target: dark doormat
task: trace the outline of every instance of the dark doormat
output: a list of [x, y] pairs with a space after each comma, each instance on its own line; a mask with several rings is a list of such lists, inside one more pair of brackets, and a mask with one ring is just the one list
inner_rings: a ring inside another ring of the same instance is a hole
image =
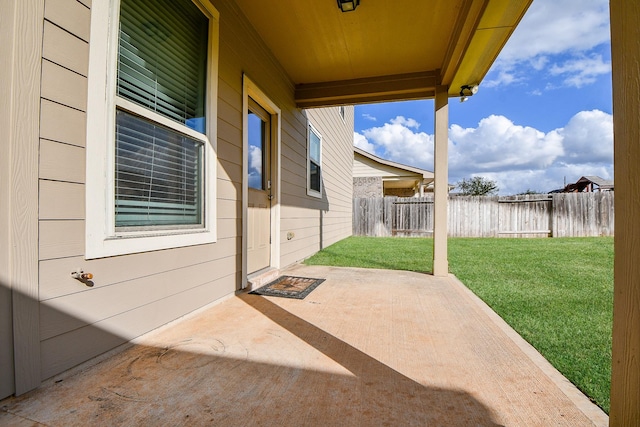
[[290, 276], [282, 276], [268, 284], [250, 292], [252, 294], [290, 298], [303, 299], [326, 279], [309, 278]]

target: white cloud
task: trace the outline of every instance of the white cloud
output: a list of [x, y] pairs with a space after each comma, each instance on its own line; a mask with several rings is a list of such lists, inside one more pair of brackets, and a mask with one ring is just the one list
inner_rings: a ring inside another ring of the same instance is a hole
[[361, 116], [365, 119], [371, 121], [377, 121], [377, 118], [367, 113], [363, 113]]
[[365, 136], [360, 134], [356, 132], [354, 132], [354, 146], [372, 154], [375, 154], [375, 147], [373, 144], [369, 142]]
[[[536, 0], [532, 4], [499, 56], [483, 85], [487, 87], [503, 86], [523, 82], [533, 72], [546, 72], [548, 77], [563, 77], [562, 86], [579, 87], [595, 82], [595, 77], [610, 72], [610, 63], [603, 61], [602, 56], [593, 55], [593, 50], [609, 42], [610, 37], [608, 0]], [[555, 88], [557, 84], [547, 85], [546, 89]]]
[[549, 61], [549, 58], [545, 56], [540, 56], [529, 60], [530, 65], [536, 70], [543, 70]]
[[262, 188], [262, 152], [260, 147], [254, 146], [249, 146], [249, 186], [253, 188]]
[[560, 160], [569, 163], [587, 163], [591, 162], [600, 163], [613, 163], [613, 116], [598, 110], [582, 111], [573, 116], [564, 128], [557, 131], [563, 137], [563, 145], [565, 149], [565, 154]]
[[558, 133], [553, 131], [546, 134], [533, 128], [516, 125], [505, 117], [492, 115], [487, 118], [481, 120], [477, 128], [464, 129], [454, 123], [451, 127], [449, 136], [452, 143], [450, 149], [450, 169], [457, 174], [464, 175], [481, 172], [496, 172], [506, 170], [525, 170], [546, 168], [557, 158], [563, 154], [562, 139]]
[[536, 0], [532, 4], [500, 55], [500, 60], [506, 62], [531, 61], [533, 68], [541, 69], [549, 58], [545, 56], [569, 52], [584, 52], [609, 41], [610, 36], [609, 23], [609, 6], [607, 0]]
[[410, 128], [419, 128], [420, 124], [415, 120], [411, 118], [407, 119], [405, 117], [401, 116], [397, 116], [396, 118], [390, 120], [391, 123], [401, 125]]
[[[497, 61], [492, 71], [497, 70], [489, 73], [489, 78], [482, 83], [482, 87], [495, 87], [504, 86], [520, 82], [525, 78], [516, 76], [513, 66], [498, 62]], [[494, 77], [492, 76], [497, 73], [497, 76]]]
[[549, 69], [550, 75], [558, 75], [567, 76], [564, 81], [565, 86], [580, 88], [584, 86], [595, 82], [597, 76], [610, 73], [611, 71], [611, 63], [604, 62], [601, 55], [593, 55], [590, 57], [577, 58], [566, 61], [562, 65], [555, 64]]
[[250, 170], [254, 170], [257, 174], [262, 175], [262, 152], [260, 148], [255, 146], [249, 146], [249, 166]]
[[[574, 182], [583, 175], [597, 175], [610, 180], [613, 175], [613, 135], [612, 116], [599, 110], [580, 112], [573, 116], [565, 126], [546, 133], [531, 127], [518, 125], [504, 116], [492, 115], [481, 120], [476, 128], [463, 128], [455, 124], [451, 125], [449, 133], [449, 175], [451, 184], [474, 175], [497, 180], [501, 194], [513, 194], [528, 190], [549, 191], [563, 186], [565, 176], [568, 182]], [[433, 136], [417, 130], [419, 123], [403, 117], [394, 119], [382, 126], [364, 130], [362, 134], [354, 133], [354, 144], [381, 157], [400, 163], [433, 170]]]
[[375, 127], [361, 131], [364, 136], [375, 148], [375, 152], [384, 158], [396, 161], [403, 164], [425, 168], [432, 170], [433, 160], [433, 137], [425, 132], [416, 132], [420, 124], [414, 119], [407, 119], [401, 116], [399, 116], [380, 127]]
[[559, 162], [544, 170], [503, 171], [503, 172], [477, 174], [496, 181], [501, 194], [516, 194], [525, 192], [528, 190], [546, 193], [552, 190], [564, 188], [564, 182], [569, 183], [576, 182], [581, 176], [592, 175], [599, 176], [605, 179], [612, 179], [613, 175], [613, 166], [609, 165], [588, 163], [584, 164], [567, 164]]

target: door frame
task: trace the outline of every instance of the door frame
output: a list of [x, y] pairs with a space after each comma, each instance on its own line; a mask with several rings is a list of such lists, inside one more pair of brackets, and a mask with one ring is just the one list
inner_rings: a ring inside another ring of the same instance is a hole
[[270, 247], [270, 264], [268, 268], [275, 269], [280, 268], [280, 233], [281, 165], [280, 157], [281, 149], [281, 110], [247, 75], [243, 73], [243, 93], [242, 132], [243, 136], [242, 155], [242, 167], [243, 171], [242, 184], [242, 276], [241, 289], [246, 289], [248, 281], [247, 277], [248, 273], [247, 268], [248, 195], [248, 120], [249, 96], [254, 100], [271, 115], [271, 154], [270, 158], [271, 174], [271, 193], [272, 197], [270, 211], [271, 222], [270, 227], [271, 240]]

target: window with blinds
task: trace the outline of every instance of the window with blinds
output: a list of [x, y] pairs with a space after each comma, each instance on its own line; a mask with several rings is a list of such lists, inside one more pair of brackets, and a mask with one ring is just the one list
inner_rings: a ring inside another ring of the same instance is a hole
[[[209, 20], [191, 0], [121, 0], [118, 47], [116, 99], [115, 184], [115, 228], [182, 227], [203, 227], [203, 179], [206, 89], [208, 36]], [[145, 115], [147, 110], [178, 124], [170, 127], [154, 121], [154, 114]], [[128, 111], [118, 99], [123, 99], [144, 108]], [[193, 136], [203, 134], [201, 139]], [[197, 132], [186, 132], [188, 128]]]
[[321, 193], [321, 137], [313, 127], [309, 124], [308, 153], [308, 190], [309, 194], [319, 196]]
[[160, 225], [200, 224], [202, 211], [200, 199], [202, 146], [201, 142], [122, 111], [117, 111], [116, 126], [116, 197], [115, 201], [116, 217], [116, 227]]

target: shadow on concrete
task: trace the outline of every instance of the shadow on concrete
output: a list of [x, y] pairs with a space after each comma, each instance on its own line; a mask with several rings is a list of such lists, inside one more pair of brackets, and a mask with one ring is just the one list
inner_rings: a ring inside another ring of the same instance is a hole
[[[94, 365], [76, 368], [51, 380], [40, 388], [19, 397], [12, 397], [0, 402], [0, 425], [34, 425], [38, 423], [55, 426], [94, 425], [310, 425], [497, 426], [490, 409], [464, 391], [423, 386], [347, 343], [296, 316], [261, 296], [243, 294], [238, 297], [160, 331], [143, 345], [129, 346]], [[108, 337], [115, 343], [126, 338], [94, 327], [92, 332], [102, 340]], [[322, 358], [328, 358], [337, 363], [315, 363]], [[248, 322], [243, 327], [237, 322]]]

